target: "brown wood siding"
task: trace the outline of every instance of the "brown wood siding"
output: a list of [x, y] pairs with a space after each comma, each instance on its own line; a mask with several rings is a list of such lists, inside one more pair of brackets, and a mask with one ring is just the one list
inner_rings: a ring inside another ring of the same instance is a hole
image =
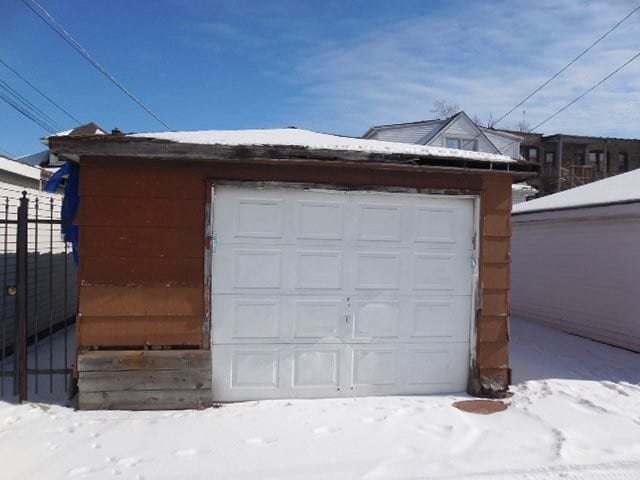
[[509, 336], [510, 243], [511, 229], [511, 178], [506, 175], [484, 176], [481, 207], [480, 282], [482, 290], [482, 302], [477, 321], [477, 363], [479, 384], [472, 388], [472, 393], [488, 395], [495, 395], [508, 386], [509, 372], [508, 346]]
[[498, 380], [508, 378], [508, 341], [511, 177], [500, 173], [459, 174], [388, 168], [377, 170], [368, 165], [267, 165], [247, 162], [201, 163], [85, 158], [81, 160], [80, 264], [80, 320], [78, 326], [78, 345], [84, 347], [188, 345], [206, 347], [208, 343], [206, 321], [208, 292], [205, 286], [205, 207], [211, 182], [229, 180], [310, 183], [359, 187], [376, 186], [394, 186], [481, 195], [480, 278], [483, 295], [478, 323], [476, 370]]
[[203, 285], [204, 215], [207, 184], [200, 171], [188, 168], [148, 168], [101, 161], [83, 160], [81, 168], [79, 223], [81, 227], [80, 242], [80, 314], [77, 333], [79, 347], [133, 347], [166, 345], [201, 346], [203, 342]]

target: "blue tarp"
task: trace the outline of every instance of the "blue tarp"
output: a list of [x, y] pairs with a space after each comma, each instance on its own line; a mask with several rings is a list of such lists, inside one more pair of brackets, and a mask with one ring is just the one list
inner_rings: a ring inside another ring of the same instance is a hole
[[65, 191], [61, 211], [62, 231], [65, 241], [71, 243], [73, 251], [74, 261], [77, 267], [79, 261], [78, 252], [79, 226], [73, 224], [79, 205], [79, 194], [78, 190], [79, 184], [79, 170], [78, 166], [68, 161], [50, 178], [44, 187], [44, 192], [55, 193], [58, 189], [66, 176]]

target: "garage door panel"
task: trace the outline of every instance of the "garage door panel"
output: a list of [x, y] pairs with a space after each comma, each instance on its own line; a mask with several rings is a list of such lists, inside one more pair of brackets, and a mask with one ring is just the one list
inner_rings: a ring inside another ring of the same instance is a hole
[[388, 345], [384, 346], [363, 346], [352, 346], [352, 372], [351, 383], [354, 388], [374, 386], [395, 385], [397, 381], [397, 347]]
[[[411, 391], [416, 389], [430, 391], [451, 391], [462, 390], [466, 388], [467, 369], [465, 363], [459, 361], [460, 356], [468, 359], [468, 345], [464, 343], [459, 343], [443, 348], [430, 348], [423, 345], [414, 345], [408, 348], [406, 352], [407, 361], [410, 367], [407, 371], [407, 389]], [[461, 362], [464, 368], [460, 368]]]
[[[280, 299], [248, 299], [244, 297], [231, 299], [232, 312], [230, 312], [232, 320], [232, 328], [230, 340], [237, 339], [249, 339], [254, 340], [261, 339], [278, 340], [281, 336], [280, 326], [281, 312], [281, 304]], [[216, 308], [222, 313], [225, 313], [223, 305], [216, 304]]]
[[401, 253], [388, 251], [356, 251], [353, 256], [355, 263], [354, 269], [355, 275], [353, 288], [356, 290], [396, 290], [400, 289], [401, 279], [400, 280], [401, 268]]
[[410, 316], [412, 320], [408, 325], [412, 328], [409, 332], [409, 339], [415, 341], [421, 339], [433, 341], [454, 339], [458, 341], [468, 341], [469, 335], [469, 324], [465, 322], [459, 322], [459, 318], [468, 318], [471, 314], [471, 303], [469, 297], [450, 297], [446, 298], [421, 298], [412, 300]]
[[309, 348], [307, 349], [298, 347], [294, 349], [293, 356], [293, 389], [299, 388], [318, 387], [328, 388], [331, 393], [337, 390], [339, 383], [339, 372], [341, 356], [341, 347], [319, 349], [321, 348]]
[[399, 301], [384, 301], [372, 299], [374, 300], [354, 300], [353, 331], [353, 337], [361, 339], [384, 339], [387, 341], [392, 338], [397, 338], [401, 321], [401, 310]]
[[230, 352], [230, 364], [228, 368], [229, 378], [229, 383], [231, 388], [275, 389], [279, 387], [280, 381], [279, 371], [280, 369], [280, 349], [274, 348], [260, 347], [262, 348], [236, 349]]
[[401, 242], [403, 233], [402, 210], [401, 205], [373, 203], [358, 203], [355, 212], [356, 216], [354, 225], [357, 225], [356, 240], [361, 241], [386, 242]]
[[233, 238], [265, 238], [284, 239], [284, 201], [281, 199], [265, 200], [245, 198], [235, 200], [234, 211], [234, 219]]
[[339, 298], [321, 299], [298, 299], [294, 301], [293, 339], [303, 339], [326, 340], [335, 341], [342, 336], [342, 322], [346, 311], [343, 300]]
[[[281, 287], [281, 268], [283, 257], [283, 251], [275, 249], [233, 249], [231, 253], [232, 263], [232, 271], [229, 277], [233, 278], [233, 289], [277, 289]], [[225, 276], [226, 272], [221, 272], [221, 277]]]
[[330, 201], [302, 201], [300, 200], [295, 202], [296, 217], [297, 221], [295, 236], [299, 240], [328, 240], [330, 241], [343, 240], [344, 236], [344, 205], [342, 202]]
[[296, 272], [294, 289], [329, 289], [338, 290], [343, 288], [343, 277], [342, 270], [343, 264], [341, 251], [331, 250], [296, 250], [295, 256], [296, 260]]

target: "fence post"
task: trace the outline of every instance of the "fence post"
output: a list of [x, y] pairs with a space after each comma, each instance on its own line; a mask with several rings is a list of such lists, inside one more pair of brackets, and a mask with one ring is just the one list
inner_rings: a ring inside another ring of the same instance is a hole
[[16, 252], [17, 314], [16, 331], [15, 354], [15, 375], [14, 392], [17, 396], [19, 402], [27, 400], [27, 302], [28, 294], [27, 290], [28, 260], [28, 200], [26, 196], [26, 191], [23, 191], [18, 210], [17, 222], [17, 239]]

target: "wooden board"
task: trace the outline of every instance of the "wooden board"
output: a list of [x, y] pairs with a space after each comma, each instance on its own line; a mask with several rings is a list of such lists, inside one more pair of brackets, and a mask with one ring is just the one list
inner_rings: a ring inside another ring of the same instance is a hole
[[83, 392], [118, 391], [156, 390], [195, 389], [210, 389], [212, 381], [211, 374], [211, 367], [200, 369], [170, 370], [144, 370], [122, 371], [92, 371], [82, 372], [80, 376], [80, 387]]
[[77, 343], [79, 347], [132, 347], [169, 345], [174, 346], [200, 346], [203, 342], [203, 316], [82, 316], [77, 326]]
[[164, 227], [178, 228], [183, 227], [201, 227], [204, 223], [204, 199], [183, 199], [115, 197], [106, 199], [104, 197], [84, 196], [80, 203], [77, 221], [84, 226], [105, 226]]
[[212, 400], [211, 387], [212, 381], [211, 352], [207, 350], [131, 350], [127, 351], [92, 351], [78, 353], [78, 373], [79, 409], [121, 409], [144, 410], [198, 408], [210, 407]]
[[79, 311], [84, 316], [198, 316], [203, 314], [202, 286], [190, 287], [138, 287], [134, 285], [130, 287], [122, 286], [83, 286], [81, 290]]
[[204, 254], [204, 218], [203, 223], [200, 227], [169, 228], [165, 227], [120, 227], [116, 228], [108, 226], [81, 226], [80, 256], [101, 257], [105, 256], [114, 257], [136, 258], [143, 257], [196, 258], [202, 259]]
[[193, 390], [152, 390], [150, 391], [137, 391], [79, 392], [78, 399], [78, 409], [83, 410], [111, 409], [124, 410], [165, 410], [188, 409], [203, 409], [212, 405], [211, 391]]
[[82, 167], [82, 180], [79, 187], [80, 198], [87, 196], [124, 197], [135, 198], [149, 198], [204, 199], [206, 186], [200, 171], [195, 169], [169, 167], [156, 164], [152, 168], [133, 164], [115, 166], [109, 159], [83, 159]]
[[141, 286], [197, 286], [202, 285], [204, 274], [204, 266], [201, 258], [177, 258], [159, 257], [155, 258], [141, 257], [116, 257], [110, 256], [98, 257], [82, 256], [82, 285], [121, 285], [125, 282]]
[[151, 370], [192, 369], [211, 368], [211, 352], [207, 350], [138, 350], [116, 351], [95, 351], [81, 352], [78, 356], [78, 372], [99, 371]]

